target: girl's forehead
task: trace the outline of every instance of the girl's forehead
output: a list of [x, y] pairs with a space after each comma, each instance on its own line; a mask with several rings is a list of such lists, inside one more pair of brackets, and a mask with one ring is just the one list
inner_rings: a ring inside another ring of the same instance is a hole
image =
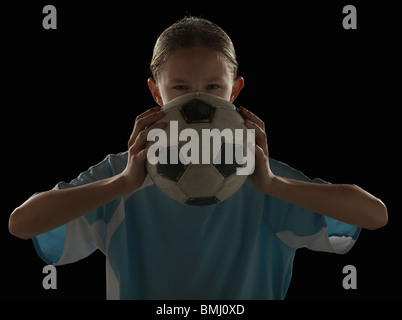
[[185, 76], [192, 76], [190, 75], [198, 76], [203, 75], [210, 78], [220, 78], [230, 76], [230, 69], [227, 62], [224, 60], [218, 52], [211, 48], [201, 47], [194, 47], [190, 48], [182, 48], [176, 50], [170, 54], [161, 70], [160, 75], [161, 77], [178, 78]]

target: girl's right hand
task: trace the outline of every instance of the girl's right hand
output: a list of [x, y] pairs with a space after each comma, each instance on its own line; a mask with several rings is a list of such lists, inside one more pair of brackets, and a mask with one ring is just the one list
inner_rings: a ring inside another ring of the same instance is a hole
[[164, 117], [165, 114], [159, 106], [148, 110], [136, 117], [134, 128], [128, 143], [128, 160], [126, 168], [122, 173], [122, 175], [126, 180], [128, 193], [137, 189], [143, 184], [146, 176], [145, 161], [147, 157], [147, 150], [145, 146], [147, 142], [147, 138], [149, 131], [155, 128], [164, 129], [168, 123], [164, 122], [155, 123]]

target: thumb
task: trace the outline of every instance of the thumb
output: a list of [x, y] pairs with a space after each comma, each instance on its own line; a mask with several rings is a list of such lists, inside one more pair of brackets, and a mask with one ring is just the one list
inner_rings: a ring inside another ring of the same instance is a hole
[[138, 161], [144, 163], [147, 158], [148, 148], [144, 148], [144, 149], [140, 151], [137, 155], [137, 157]]
[[261, 164], [266, 162], [268, 160], [264, 157], [266, 156], [264, 150], [257, 144], [255, 144], [255, 161], [257, 166]]

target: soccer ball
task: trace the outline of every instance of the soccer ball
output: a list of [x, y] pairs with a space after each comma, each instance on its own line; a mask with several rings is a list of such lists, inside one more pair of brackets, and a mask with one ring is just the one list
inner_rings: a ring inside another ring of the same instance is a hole
[[152, 129], [148, 135], [148, 141], [146, 146], [148, 150], [146, 166], [149, 175], [158, 188], [171, 198], [181, 203], [198, 206], [212, 205], [223, 201], [235, 193], [245, 182], [248, 173], [238, 174], [248, 166], [244, 156], [249, 151], [247, 145], [247, 136], [248, 132], [243, 118], [234, 105], [227, 101], [216, 96], [204, 93], [189, 93], [174, 99], [162, 107], [165, 112], [165, 117], [159, 121], [167, 122], [167, 126], [164, 130], [160, 129]]

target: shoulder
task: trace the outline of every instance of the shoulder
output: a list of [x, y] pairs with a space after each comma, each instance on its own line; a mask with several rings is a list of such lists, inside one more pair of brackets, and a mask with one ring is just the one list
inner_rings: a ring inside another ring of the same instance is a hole
[[110, 154], [105, 158], [103, 162], [108, 164], [109, 167], [114, 171], [116, 171], [115, 174], [119, 173], [125, 169], [127, 163], [128, 155], [128, 151], [127, 151], [116, 154]]
[[281, 162], [272, 158], [269, 158], [269, 164], [272, 171], [275, 175], [287, 178], [304, 181], [309, 181], [311, 180], [300, 171], [295, 169], [287, 164], [283, 162]]
[[110, 154], [103, 160], [97, 164], [92, 166], [86, 171], [82, 172], [78, 177], [71, 182], [72, 184], [77, 185], [83, 184], [100, 180], [105, 179], [111, 177], [120, 173], [125, 169], [127, 162], [127, 152], [128, 151], [116, 154]]
[[278, 176], [282, 177], [301, 181], [310, 182], [321, 184], [328, 184], [330, 183], [320, 178], [317, 178], [311, 179], [305, 175], [302, 171], [295, 169], [287, 164], [276, 160], [269, 157], [269, 161], [270, 167], [273, 173]]

